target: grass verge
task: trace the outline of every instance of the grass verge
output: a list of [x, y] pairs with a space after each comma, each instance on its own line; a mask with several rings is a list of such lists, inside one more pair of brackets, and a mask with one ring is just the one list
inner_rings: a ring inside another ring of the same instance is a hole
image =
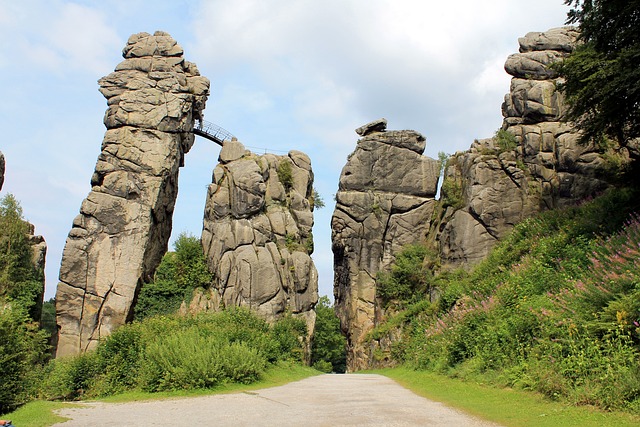
[[401, 367], [397, 368], [366, 371], [366, 373], [377, 373], [388, 377], [419, 395], [441, 402], [475, 416], [510, 427], [523, 427], [527, 426], [544, 427], [568, 427], [572, 426], [589, 427], [632, 427], [640, 425], [640, 417], [624, 413], [599, 411], [589, 407], [579, 406], [572, 406], [550, 401], [539, 394], [509, 389], [501, 389], [475, 383], [466, 382], [425, 371], [418, 371]]
[[14, 412], [0, 416], [1, 419], [8, 420], [12, 420], [14, 425], [21, 427], [45, 427], [50, 426], [56, 423], [61, 423], [69, 419], [55, 414], [54, 411], [67, 407], [73, 406], [73, 403], [56, 402], [48, 401], [34, 401], [22, 406]]
[[[132, 391], [117, 395], [104, 398], [98, 400], [103, 402], [118, 403], [171, 398], [182, 398], [229, 393], [242, 392], [278, 386], [320, 374], [322, 373], [309, 367], [287, 362], [281, 362], [266, 371], [257, 382], [250, 384], [239, 384], [235, 383], [227, 384], [211, 389], [184, 391], [177, 391], [153, 393]], [[14, 412], [1, 416], [0, 418], [12, 420], [14, 425], [21, 427], [46, 427], [69, 420], [54, 413], [55, 410], [73, 406], [73, 403], [41, 401], [34, 401], [26, 404]]]

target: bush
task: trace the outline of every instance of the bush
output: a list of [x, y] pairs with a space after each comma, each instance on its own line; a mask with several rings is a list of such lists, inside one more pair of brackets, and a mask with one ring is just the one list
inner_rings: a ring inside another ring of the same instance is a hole
[[639, 207], [636, 191], [623, 189], [611, 191], [578, 207], [546, 212], [517, 225], [509, 236], [497, 245], [487, 259], [467, 274], [453, 272], [439, 276], [435, 284], [439, 289], [440, 298], [431, 310], [425, 310], [410, 317], [400, 311], [401, 323], [392, 318], [386, 324], [401, 325], [405, 339], [394, 356], [417, 368], [434, 370], [471, 379], [536, 390], [553, 398], [610, 409], [631, 409], [640, 406], [640, 368], [637, 363], [640, 352], [640, 219], [628, 215]]
[[278, 178], [287, 191], [293, 186], [293, 173], [292, 166], [289, 160], [284, 159], [284, 160], [280, 162], [277, 168], [277, 172]]
[[201, 287], [206, 288], [211, 284], [212, 276], [208, 270], [202, 248], [200, 239], [182, 232], [174, 244], [175, 252], [169, 252], [164, 255], [160, 264], [155, 272], [154, 281], [143, 286], [138, 297], [134, 311], [136, 320], [140, 320], [147, 317], [174, 313], [178, 310], [183, 301], [189, 301], [195, 288]]
[[46, 333], [38, 330], [37, 324], [31, 320], [25, 309], [6, 303], [0, 303], [0, 414], [8, 412], [28, 400], [31, 390], [29, 389], [30, 377], [34, 369], [43, 363], [48, 353]]
[[399, 305], [403, 305], [409, 302], [413, 302], [424, 299], [429, 297], [434, 280], [432, 268], [436, 265], [436, 256], [423, 245], [408, 245], [398, 254], [390, 272], [380, 272], [376, 279], [376, 295], [387, 305], [393, 302]]
[[257, 380], [269, 364], [284, 360], [302, 360], [303, 344], [306, 328], [304, 321], [287, 316], [272, 326], [246, 309], [230, 309], [219, 313], [203, 313], [192, 316], [159, 316], [146, 318], [142, 321], [122, 326], [101, 342], [95, 351], [66, 359], [55, 360], [39, 372], [40, 383], [37, 392], [40, 397], [51, 399], [74, 399], [110, 395], [129, 390], [140, 389], [153, 392], [157, 391], [214, 387], [225, 382], [248, 383]]
[[184, 390], [202, 388], [211, 388], [223, 382], [235, 382], [248, 383], [258, 379], [259, 374], [263, 372], [266, 366], [266, 359], [259, 354], [257, 350], [244, 342], [230, 342], [219, 335], [203, 335], [197, 327], [192, 327], [186, 330], [159, 337], [147, 346], [145, 351], [141, 379], [141, 386], [145, 391]]
[[495, 134], [494, 138], [495, 138], [500, 151], [500, 152], [513, 151], [518, 146], [517, 141], [515, 135], [508, 131], [504, 129], [499, 129]]
[[445, 177], [442, 184], [441, 191], [442, 196], [441, 198], [444, 208], [448, 207], [452, 207], [454, 209], [459, 209], [464, 206], [463, 191], [461, 183], [453, 177]]

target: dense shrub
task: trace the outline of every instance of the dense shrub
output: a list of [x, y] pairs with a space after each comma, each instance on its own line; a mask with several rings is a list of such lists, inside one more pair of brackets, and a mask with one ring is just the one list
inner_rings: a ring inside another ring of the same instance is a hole
[[269, 364], [284, 360], [300, 361], [302, 356], [302, 343], [307, 330], [304, 321], [287, 316], [272, 326], [246, 309], [230, 309], [219, 313], [203, 313], [191, 316], [155, 316], [119, 328], [104, 340], [95, 351], [78, 356], [54, 361], [41, 372], [42, 384], [39, 391], [40, 396], [46, 398], [73, 399], [85, 397], [110, 395], [129, 390], [140, 389], [153, 392], [167, 390], [209, 388], [227, 382], [248, 383], [257, 380]]
[[414, 302], [428, 297], [434, 282], [433, 275], [433, 269], [436, 256], [423, 245], [408, 245], [398, 254], [390, 272], [381, 272], [377, 275], [376, 286], [376, 295], [387, 305], [392, 302], [402, 305], [408, 302]]
[[30, 376], [34, 368], [43, 363], [48, 352], [47, 340], [44, 332], [39, 331], [37, 323], [33, 322], [24, 308], [7, 303], [0, 303], [0, 414], [5, 413], [27, 400], [30, 393]]
[[171, 314], [177, 311], [183, 301], [189, 301], [195, 288], [201, 287], [206, 288], [211, 284], [212, 276], [208, 270], [202, 248], [200, 239], [182, 232], [174, 244], [175, 252], [167, 252], [156, 271], [153, 282], [145, 284], [140, 291], [135, 308], [135, 319], [139, 320], [151, 316]]

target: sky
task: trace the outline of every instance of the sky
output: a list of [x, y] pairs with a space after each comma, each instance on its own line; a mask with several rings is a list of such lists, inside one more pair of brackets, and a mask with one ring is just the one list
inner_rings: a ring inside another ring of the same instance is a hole
[[[107, 106], [96, 81], [111, 72], [122, 59], [121, 52], [130, 34], [160, 30], [169, 32], [185, 50], [185, 60], [196, 63], [202, 75], [211, 79], [211, 91], [204, 118], [225, 128], [255, 153], [283, 154], [293, 149], [307, 153], [311, 158], [316, 188], [327, 206], [315, 212], [313, 259], [319, 272], [319, 293], [332, 297], [333, 281], [330, 222], [341, 169], [358, 141], [354, 129], [378, 118], [388, 119], [388, 129], [413, 129], [425, 135], [427, 143], [426, 155], [436, 159], [439, 152], [451, 153], [468, 149], [474, 139], [491, 137], [502, 123], [501, 104], [511, 82], [503, 67], [507, 56], [518, 51], [518, 37], [564, 25], [567, 9], [562, 0], [468, 0], [446, 1], [404, 0], [128, 0], [74, 1], [52, 0], [0, 0], [0, 127], [3, 133], [0, 148], [6, 159], [5, 183], [0, 196], [11, 193], [20, 201], [26, 219], [33, 223], [48, 244], [45, 299], [54, 297], [64, 243], [80, 205], [89, 192], [91, 179], [105, 130], [102, 120]], [[221, 147], [198, 137], [180, 172], [172, 241], [183, 231], [200, 237], [207, 187]]]

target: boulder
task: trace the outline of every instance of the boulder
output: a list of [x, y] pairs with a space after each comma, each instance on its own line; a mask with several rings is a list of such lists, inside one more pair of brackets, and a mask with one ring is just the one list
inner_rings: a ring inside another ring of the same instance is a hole
[[141, 286], [152, 278], [154, 272], [166, 250], [171, 231], [172, 215], [177, 193], [178, 171], [194, 141], [192, 131], [195, 120], [201, 119], [209, 88], [208, 80], [199, 74], [195, 65], [184, 61], [182, 48], [166, 32], [133, 34], [123, 50], [124, 61], [115, 67], [115, 71], [99, 80], [100, 90], [107, 100], [108, 107], [103, 121], [107, 128], [91, 182], [91, 191], [82, 204], [65, 244], [60, 271], [60, 282], [56, 291], [58, 334], [57, 356], [73, 355], [94, 348], [99, 341], [132, 317], [134, 303]]
[[365, 136], [371, 133], [378, 132], [385, 132], [387, 125], [387, 120], [383, 118], [376, 120], [371, 122], [360, 127], [355, 130], [356, 133], [361, 136]]

